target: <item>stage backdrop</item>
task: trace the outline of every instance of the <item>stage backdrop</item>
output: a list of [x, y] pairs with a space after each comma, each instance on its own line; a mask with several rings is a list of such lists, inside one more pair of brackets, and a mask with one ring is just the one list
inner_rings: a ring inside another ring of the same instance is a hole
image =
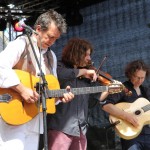
[[[52, 48], [56, 53], [58, 58], [60, 58], [63, 47], [70, 38], [75, 37], [79, 37], [84, 38], [90, 41], [93, 45], [95, 50], [92, 56], [94, 63], [97, 68], [103, 59], [106, 55], [108, 57], [102, 66], [101, 70], [109, 73], [113, 78], [118, 80], [122, 82], [126, 80], [124, 73], [124, 69], [127, 63], [134, 60], [139, 59], [143, 59], [146, 63], [150, 64], [150, 29], [147, 24], [150, 24], [150, 0], [108, 0], [86, 8], [79, 11], [83, 17], [83, 23], [79, 26], [68, 27], [68, 32], [58, 40]], [[101, 129], [108, 124], [107, 116], [97, 104], [94, 108], [89, 109], [89, 122], [91, 126]], [[109, 139], [105, 140], [105, 147], [99, 138], [95, 138], [88, 134], [87, 137], [93, 143], [98, 143], [91, 145], [96, 149], [102, 149], [103, 145], [105, 150], [108, 145], [108, 140]], [[121, 150], [118, 136], [115, 136], [116, 138], [115, 150]], [[150, 79], [145, 82], [146, 86], [150, 86]], [[89, 132], [94, 134], [93, 130], [89, 130]], [[89, 147], [88, 145], [88, 150], [93, 150]], [[107, 134], [107, 132], [104, 133]]]
[[[103, 65], [101, 69], [107, 72], [113, 76], [113, 78], [121, 81], [125, 81], [124, 72], [124, 68], [127, 63], [134, 60], [139, 59], [143, 59], [146, 63], [150, 63], [150, 28], [147, 26], [150, 22], [150, 0], [108, 0], [86, 8], [79, 11], [83, 17], [83, 24], [77, 26], [69, 27], [67, 34], [61, 37], [52, 48], [56, 53], [59, 59], [60, 58], [62, 49], [65, 44], [70, 38], [75, 37], [79, 37], [84, 38], [90, 41], [93, 45], [95, 51], [93, 55], [93, 60], [96, 67], [98, 66], [105, 56], [107, 56], [107, 58]], [[149, 82], [145, 83], [149, 85]]]

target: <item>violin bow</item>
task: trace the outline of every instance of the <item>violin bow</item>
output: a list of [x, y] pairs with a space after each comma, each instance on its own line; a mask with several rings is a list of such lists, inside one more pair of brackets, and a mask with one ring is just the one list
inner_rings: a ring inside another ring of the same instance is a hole
[[99, 74], [108, 80], [112, 82], [114, 82], [114, 80], [108, 77], [101, 71], [100, 70], [103, 64], [107, 57], [106, 55], [101, 62], [96, 72], [96, 74]]
[[96, 74], [98, 74], [101, 68], [104, 63], [105, 59], [106, 61], [107, 56], [105, 56], [101, 62], [96, 72]]

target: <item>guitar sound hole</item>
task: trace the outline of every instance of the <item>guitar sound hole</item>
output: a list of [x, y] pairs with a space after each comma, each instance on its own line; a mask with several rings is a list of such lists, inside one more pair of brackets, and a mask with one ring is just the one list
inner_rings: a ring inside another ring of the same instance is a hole
[[140, 112], [142, 111], [138, 110], [136, 112], [135, 110], [135, 115], [138, 115], [142, 113]]

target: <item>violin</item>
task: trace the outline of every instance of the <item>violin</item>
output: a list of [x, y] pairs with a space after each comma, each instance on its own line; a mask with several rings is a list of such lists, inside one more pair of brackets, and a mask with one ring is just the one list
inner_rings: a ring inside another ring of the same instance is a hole
[[99, 69], [95, 68], [92, 64], [93, 64], [90, 60], [87, 66], [87, 69], [91, 69], [95, 70], [96, 73], [98, 77], [98, 81], [103, 85], [109, 85], [109, 84], [114, 82], [114, 79], [111, 78], [113, 77], [109, 74], [100, 70], [100, 66]]
[[101, 71], [99, 71], [98, 74], [98, 81], [102, 83], [104, 85], [109, 85], [109, 84], [114, 82], [114, 80], [113, 80], [111, 75], [105, 72]]
[[[106, 86], [114, 83], [115, 85], [114, 81], [115, 83], [115, 81], [110, 74], [107, 73], [100, 70], [100, 66], [97, 70], [92, 64], [94, 63], [90, 62], [89, 63], [87, 67], [87, 69], [94, 69], [95, 70], [97, 75], [98, 75], [98, 83], [99, 81], [102, 85]], [[127, 89], [123, 84], [122, 87], [124, 91], [127, 96], [131, 96], [132, 94], [132, 92]]]

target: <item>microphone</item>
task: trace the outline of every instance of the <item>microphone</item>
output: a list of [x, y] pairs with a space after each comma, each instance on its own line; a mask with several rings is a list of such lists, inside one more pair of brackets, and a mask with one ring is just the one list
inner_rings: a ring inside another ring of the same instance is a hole
[[38, 36], [38, 33], [29, 26], [26, 25], [22, 19], [20, 22], [19, 20], [19, 22], [15, 24], [15, 30], [20, 32], [24, 30], [25, 29], [32, 32], [33, 33], [37, 34]]

